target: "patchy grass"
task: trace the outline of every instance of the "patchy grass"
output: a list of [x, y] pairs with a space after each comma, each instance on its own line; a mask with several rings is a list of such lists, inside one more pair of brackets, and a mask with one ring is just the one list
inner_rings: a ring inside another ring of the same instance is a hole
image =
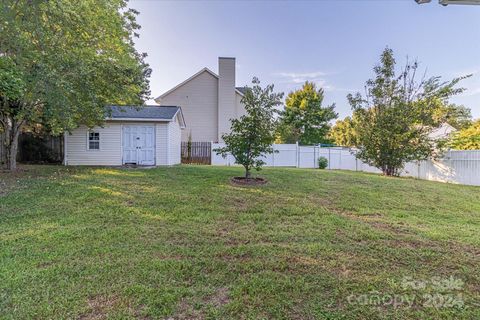
[[[95, 319], [120, 318], [160, 319], [269, 318], [300, 319], [402, 319], [419, 318], [442, 319], [472, 319], [480, 317], [480, 188], [406, 179], [387, 178], [363, 173], [292, 169], [265, 169], [261, 174], [270, 181], [266, 186], [240, 187], [231, 185], [228, 178], [241, 174], [241, 168], [193, 166], [139, 170], [132, 169], [39, 167], [32, 166], [14, 175], [0, 173], [2, 193], [0, 197], [0, 315], [4, 319], [59, 318]], [[452, 289], [433, 286], [446, 279], [461, 280]], [[407, 280], [417, 280], [418, 289], [405, 286]], [[403, 304], [394, 306], [388, 298], [393, 296]]]

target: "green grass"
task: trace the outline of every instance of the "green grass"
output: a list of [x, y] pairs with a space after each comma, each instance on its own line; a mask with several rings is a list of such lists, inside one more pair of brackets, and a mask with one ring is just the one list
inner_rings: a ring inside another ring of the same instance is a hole
[[[32, 166], [17, 175], [0, 174], [0, 319], [45, 319], [49, 318], [112, 319], [138, 318], [143, 319], [226, 319], [412, 319], [479, 319], [480, 312], [480, 188], [397, 178], [388, 178], [370, 174], [306, 169], [265, 169], [260, 173], [270, 181], [267, 185], [255, 187], [236, 187], [229, 184], [229, 177], [241, 174], [241, 168], [227, 167], [185, 166], [144, 170], [134, 169], [39, 167]], [[453, 278], [464, 281], [458, 290], [442, 291], [428, 283], [425, 289], [409, 289], [401, 286], [405, 277], [423, 281]], [[353, 298], [367, 294], [371, 297], [415, 296], [413, 305], [363, 304]], [[437, 307], [427, 306], [428, 294], [439, 294], [440, 298], [459, 297], [464, 305]]]

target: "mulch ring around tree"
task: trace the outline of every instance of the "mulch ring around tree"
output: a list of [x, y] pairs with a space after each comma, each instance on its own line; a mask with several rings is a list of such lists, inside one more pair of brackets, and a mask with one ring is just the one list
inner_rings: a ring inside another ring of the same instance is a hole
[[251, 178], [239, 177], [234, 177], [230, 180], [232, 184], [237, 185], [248, 186], [263, 185], [267, 183], [268, 182], [266, 179], [258, 177]]

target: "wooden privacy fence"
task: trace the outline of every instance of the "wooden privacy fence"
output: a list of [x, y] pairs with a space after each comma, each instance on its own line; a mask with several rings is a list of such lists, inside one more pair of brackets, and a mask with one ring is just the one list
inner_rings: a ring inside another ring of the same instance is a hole
[[181, 162], [189, 164], [211, 164], [211, 156], [212, 152], [211, 147], [211, 142], [181, 142]]
[[[63, 136], [58, 136], [44, 135], [40, 136], [28, 132], [20, 134], [18, 144], [17, 161], [21, 162], [40, 163], [49, 163], [62, 162], [64, 153]], [[3, 144], [3, 133], [0, 133], [0, 164], [6, 160], [6, 151]]]

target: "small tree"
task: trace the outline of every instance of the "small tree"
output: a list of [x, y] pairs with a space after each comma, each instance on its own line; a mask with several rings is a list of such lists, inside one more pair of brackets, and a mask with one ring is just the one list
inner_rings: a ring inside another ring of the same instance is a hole
[[187, 147], [187, 160], [189, 164], [191, 162], [192, 154], [192, 137], [191, 130], [188, 136]]
[[227, 146], [213, 150], [225, 157], [230, 153], [235, 159], [237, 164], [242, 165], [245, 169], [245, 179], [251, 178], [251, 170], [254, 169], [258, 171], [265, 164], [260, 156], [273, 153], [272, 145], [275, 139], [275, 135], [276, 123], [274, 117], [275, 107], [281, 104], [283, 93], [273, 93], [274, 85], [269, 85], [264, 88], [260, 87], [260, 82], [255, 76], [252, 81], [252, 87], [247, 90], [242, 100], [247, 113], [238, 119], [231, 119], [231, 132], [221, 136]]
[[299, 142], [303, 144], [329, 143], [330, 142], [327, 136], [330, 126], [329, 122], [338, 116], [334, 110], [335, 104], [327, 106], [323, 106], [324, 92], [322, 88], [317, 89], [316, 84], [308, 81], [303, 84], [302, 88], [289, 93], [286, 99], [285, 106], [285, 110], [282, 114], [279, 128], [279, 132], [282, 142], [291, 143]]
[[395, 61], [392, 50], [387, 48], [381, 55], [381, 63], [374, 68], [375, 78], [367, 81], [366, 86], [366, 94], [364, 98], [358, 93], [354, 95], [349, 94], [347, 97], [354, 111], [355, 119], [353, 123], [356, 136], [356, 142], [359, 149], [357, 157], [369, 164], [382, 170], [385, 175], [399, 175], [401, 170], [408, 161], [423, 160], [434, 154], [435, 150], [435, 143], [428, 136], [435, 124], [434, 115], [440, 105], [447, 105], [449, 97], [464, 91], [454, 86], [463, 78], [456, 78], [449, 82], [440, 82], [440, 77], [424, 78], [417, 80], [418, 63], [408, 63], [398, 76], [395, 71]]

